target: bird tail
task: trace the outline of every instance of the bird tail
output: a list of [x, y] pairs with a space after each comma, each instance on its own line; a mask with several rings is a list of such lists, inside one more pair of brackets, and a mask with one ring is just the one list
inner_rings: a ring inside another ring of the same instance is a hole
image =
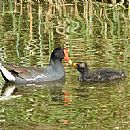
[[3, 77], [6, 81], [14, 82], [16, 78], [12, 75], [12, 73], [7, 70], [2, 64], [0, 61], [0, 70]]

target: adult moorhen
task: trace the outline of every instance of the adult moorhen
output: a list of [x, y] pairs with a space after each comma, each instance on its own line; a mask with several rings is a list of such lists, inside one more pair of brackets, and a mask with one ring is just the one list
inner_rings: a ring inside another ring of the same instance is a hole
[[80, 73], [80, 75], [78, 79], [79, 79], [79, 81], [94, 82], [102, 82], [111, 81], [117, 79], [123, 79], [125, 77], [125, 73], [122, 71], [118, 71], [111, 68], [104, 68], [98, 69], [90, 73], [89, 70], [87, 63], [81, 62], [77, 63], [73, 63], [73, 67], [77, 69]]
[[48, 67], [44, 69], [40, 68], [22, 67], [14, 66], [16, 65], [2, 64], [0, 62], [0, 70], [3, 77], [6, 82], [17, 83], [25, 83], [23, 84], [32, 83], [41, 83], [45, 82], [58, 80], [63, 78], [65, 76], [65, 72], [64, 68], [62, 64], [62, 61], [63, 59], [68, 62], [71, 62], [70, 58], [68, 57], [68, 53], [67, 49], [65, 49], [58, 47], [52, 53], [50, 58], [50, 62]]

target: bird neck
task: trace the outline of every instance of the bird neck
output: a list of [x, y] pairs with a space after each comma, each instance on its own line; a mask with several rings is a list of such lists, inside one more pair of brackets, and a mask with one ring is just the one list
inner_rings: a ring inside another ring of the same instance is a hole
[[80, 77], [82, 80], [86, 80], [89, 76], [89, 70], [88, 69], [84, 69], [81, 73], [80, 71]]
[[61, 60], [57, 59], [55, 60], [51, 59], [50, 62], [49, 66], [57, 73], [64, 75], [65, 72], [64, 67]]
[[59, 59], [54, 58], [52, 59], [51, 57], [49, 65], [61, 65], [62, 63], [63, 62]]

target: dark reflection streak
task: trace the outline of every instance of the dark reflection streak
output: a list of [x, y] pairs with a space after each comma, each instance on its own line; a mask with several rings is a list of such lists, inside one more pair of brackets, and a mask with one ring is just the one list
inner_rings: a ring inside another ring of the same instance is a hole
[[16, 33], [16, 18], [15, 14], [12, 14], [13, 20], [13, 31], [15, 35]]
[[14, 28], [14, 21], [13, 17], [14, 19], [13, 15], [13, 11], [12, 0], [9, 0], [9, 6], [10, 14], [12, 15], [13, 23], [13, 30]]
[[83, 15], [85, 19], [87, 28], [86, 27], [86, 32], [88, 32], [88, 1], [87, 1], [83, 3], [84, 5], [84, 10], [82, 11], [84, 11]]
[[12, 16], [13, 22], [13, 32], [16, 33], [16, 29], [15, 24], [16, 23], [15, 12], [13, 10], [12, 2], [13, 1], [9, 0], [10, 11]]
[[16, 51], [19, 58], [19, 49], [18, 51], [19, 47], [20, 37], [20, 33], [21, 21], [22, 9], [22, 5], [21, 5], [19, 18], [18, 19], [18, 25], [17, 36], [16, 47]]

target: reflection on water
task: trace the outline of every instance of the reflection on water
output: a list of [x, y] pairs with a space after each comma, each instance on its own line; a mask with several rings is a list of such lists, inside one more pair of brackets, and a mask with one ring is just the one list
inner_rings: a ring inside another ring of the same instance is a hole
[[127, 78], [121, 81], [116, 81], [109, 83], [104, 83], [84, 84], [78, 82], [78, 72], [66, 63], [64, 63], [66, 74], [66, 79], [65, 83], [59, 82], [41, 85], [32, 85], [28, 86], [24, 85], [20, 85], [4, 84], [2, 77], [0, 77], [1, 85], [0, 89], [1, 95], [0, 100], [0, 128], [11, 129], [24, 129], [22, 130], [34, 129], [38, 130], [43, 129], [49, 130], [74, 129], [74, 130], [81, 129], [94, 130], [109, 129], [128, 130], [130, 126], [129, 113], [130, 96], [129, 81], [130, 83], [129, 76], [130, 44], [129, 11], [119, 6], [114, 6], [106, 5], [89, 1], [85, 2], [67, 4], [58, 2], [55, 4], [48, 3], [26, 2], [20, 3], [20, 1], [2, 1], [0, 5], [0, 57], [3, 62], [13, 63], [17, 65], [26, 66], [46, 66], [48, 63], [50, 54], [55, 47], [62, 46], [69, 48], [71, 59], [76, 62], [79, 61], [87, 62], [90, 68], [110, 67], [124, 69], [127, 73]]
[[104, 128], [109, 129], [116, 129], [117, 127], [123, 129], [127, 128], [129, 125], [128, 119], [128, 115], [127, 115], [129, 110], [127, 104], [128, 106], [128, 95], [129, 95], [127, 90], [128, 90], [127, 86], [124, 85], [124, 82], [116, 82], [118, 83], [107, 84], [109, 83], [105, 84], [101, 85], [102, 84], [88, 85], [82, 85], [77, 89], [76, 90], [78, 97], [77, 95], [77, 99], [80, 103], [81, 104], [85, 104], [81, 106], [80, 105], [76, 106], [79, 107], [80, 114], [79, 116], [83, 115], [82, 116], [83, 120], [79, 124], [84, 121], [87, 126], [88, 130], [90, 127], [90, 129], [92, 128], [96, 130], [97, 128], [100, 129]]
[[[21, 96], [25, 96], [25, 95], [30, 93], [32, 91], [42, 88], [49, 89], [49, 90], [52, 94], [52, 95], [57, 95], [58, 97], [58, 93], [56, 94], [55, 93], [54, 91], [60, 90], [62, 92], [63, 87], [65, 83], [65, 79], [63, 79], [56, 81], [48, 82], [44, 84], [19, 84], [7, 83], [5, 82], [2, 88], [1, 93], [1, 97], [6, 97], [4, 98], [9, 97], [10, 97], [14, 95], [15, 95], [19, 96], [17, 95], [21, 94]], [[52, 89], [52, 93], [51, 91]]]
[[[1, 112], [1, 125], [5, 126], [4, 125], [3, 123], [6, 121], [9, 122], [6, 124], [10, 123], [10, 120], [14, 121], [14, 118], [18, 120], [16, 122], [22, 123], [22, 121], [31, 122], [29, 123], [38, 121], [36, 122], [40, 123], [42, 120], [42, 122], [45, 120], [49, 122], [51, 114], [49, 111], [58, 105], [59, 106], [64, 106], [65, 103], [66, 105], [66, 101], [64, 99], [64, 93], [63, 89], [65, 81], [63, 80], [52, 82], [46, 84], [40, 85], [30, 85], [18, 84], [13, 84], [5, 83], [2, 89], [0, 100], [1, 100], [1, 105], [3, 106]], [[33, 124], [32, 125], [31, 127], [36, 124], [31, 123]], [[8, 105], [6, 104], [8, 101]], [[54, 126], [53, 126], [54, 128], [56, 127]]]

